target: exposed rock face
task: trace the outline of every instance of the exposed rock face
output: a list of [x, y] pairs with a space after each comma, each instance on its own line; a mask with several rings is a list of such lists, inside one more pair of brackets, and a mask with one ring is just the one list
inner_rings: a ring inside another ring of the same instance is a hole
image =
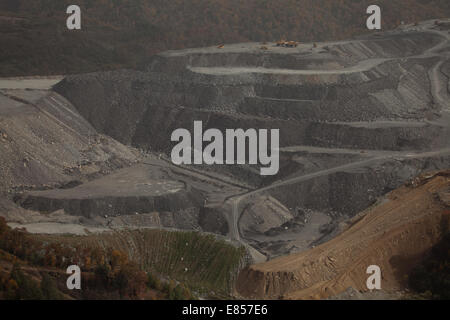
[[[250, 43], [227, 45], [222, 48], [206, 48], [171, 51], [154, 56], [145, 69], [140, 71], [125, 70], [67, 77], [55, 87], [56, 91], [65, 96], [96, 129], [124, 143], [148, 150], [169, 154], [173, 145], [170, 140], [171, 134], [177, 128], [192, 130], [194, 121], [202, 121], [204, 130], [211, 128], [223, 130], [230, 128], [280, 129], [280, 171], [276, 177], [260, 177], [252, 166], [203, 166], [191, 167], [256, 189], [241, 196], [230, 196], [203, 206], [199, 213], [199, 225], [204, 230], [222, 234], [227, 233], [231, 238], [248, 240], [254, 247], [271, 256], [304, 250], [328, 239], [335, 234], [338, 222], [351, 217], [376, 202], [378, 198], [423, 171], [448, 168], [450, 163], [449, 68], [448, 51], [450, 47], [448, 30], [428, 21], [417, 25], [348, 41], [314, 44], [301, 44], [296, 48], [282, 48], [268, 43], [268, 50], [262, 50], [260, 44]], [[313, 216], [303, 222], [302, 210]], [[274, 217], [273, 203], [281, 204]]]
[[[372, 204], [381, 196], [401, 185], [406, 181], [420, 174], [420, 173], [447, 167], [449, 163], [449, 155], [442, 157], [429, 157], [403, 161], [384, 159], [353, 168], [349, 167], [304, 181], [274, 188], [268, 192], [287, 206], [291, 208], [298, 206], [323, 211], [335, 212], [351, 216], [363, 210]], [[297, 198], [292, 197], [291, 194], [302, 195]]]
[[350, 287], [363, 291], [368, 291], [366, 284], [367, 277], [366, 268], [371, 265], [378, 265], [382, 272], [382, 288], [387, 291], [403, 288], [405, 277], [417, 261], [426, 253], [428, 249], [440, 240], [442, 235], [449, 231], [449, 207], [436, 196], [449, 188], [450, 182], [448, 170], [431, 177], [401, 188], [387, 195], [383, 203], [366, 211], [365, 215], [358, 217], [347, 230], [332, 240], [306, 252], [274, 259], [266, 263], [251, 266], [242, 272], [237, 281], [237, 291], [246, 298], [258, 298], [314, 299], [325, 298], [339, 293]]
[[78, 112], [68, 101], [56, 93], [45, 90], [18, 90], [0, 89], [0, 115], [2, 122], [0, 126], [0, 193], [38, 188], [45, 188], [63, 186], [69, 182], [83, 179], [90, 176], [100, 175], [135, 162], [138, 156], [136, 151], [104, 135], [98, 133]]
[[245, 228], [243, 231], [244, 235], [247, 233], [265, 233], [274, 228], [280, 227], [287, 222], [293, 219], [293, 215], [280, 203], [272, 197], [260, 197], [259, 199], [255, 199], [255, 203], [244, 210], [241, 221]]
[[[206, 48], [171, 51], [154, 56], [142, 71], [125, 70], [68, 76], [36, 103], [41, 109], [33, 115], [32, 105], [27, 105], [7, 96], [9, 108], [24, 109], [16, 119], [51, 113], [59, 120], [46, 120], [29, 131], [43, 133], [41, 138], [25, 133], [34, 139], [21, 151], [24, 155], [27, 148], [40, 156], [39, 142], [44, 141], [42, 148], [57, 154], [53, 160], [47, 153], [38, 157], [39, 166], [32, 160], [19, 164], [27, 168], [35, 166], [44, 172], [38, 181], [56, 180], [63, 189], [27, 192], [14, 198], [25, 208], [46, 212], [63, 209], [67, 214], [91, 218], [106, 217], [108, 226], [168, 227], [204, 231], [224, 235], [246, 246], [255, 261], [309, 249], [335, 237], [345, 221], [377, 202], [384, 195], [424, 171], [448, 168], [450, 164], [449, 34], [447, 30], [429, 21], [414, 26], [353, 40], [330, 43], [301, 44], [296, 48], [282, 48], [270, 43], [265, 51], [256, 43], [227, 45], [223, 48]], [[280, 170], [277, 176], [262, 177], [254, 166], [174, 166], [168, 158], [172, 147], [171, 134], [177, 128], [193, 129], [194, 121], [202, 121], [204, 129], [280, 129]], [[325, 278], [311, 278], [308, 283], [296, 282], [297, 270], [267, 273], [249, 268], [248, 275], [255, 286], [241, 291], [245, 296], [272, 297], [293, 293], [332, 278], [328, 270], [320, 269]], [[101, 178], [108, 168], [116, 169], [137, 159], [131, 146], [149, 151], [139, 164]], [[14, 135], [20, 140], [23, 136], [6, 127], [3, 141]], [[54, 149], [45, 141], [48, 134], [61, 148]], [[28, 122], [22, 120], [11, 126], [27, 128]], [[102, 140], [94, 147], [89, 142], [92, 136]], [[25, 171], [16, 167], [13, 181]], [[34, 95], [39, 92], [20, 91], [20, 95]], [[61, 126], [66, 130], [59, 138], [54, 132], [61, 132]], [[17, 166], [12, 148], [9, 153]], [[65, 162], [71, 163], [63, 172]]]
[[410, 150], [441, 147], [447, 143], [447, 129], [425, 123], [423, 119], [433, 119], [440, 108], [433, 101], [428, 72], [440, 59], [432, 50], [442, 44], [443, 36], [432, 32], [396, 32], [381, 36], [314, 47], [306, 44], [294, 49], [272, 47], [262, 52], [257, 44], [242, 44], [226, 46], [223, 50], [215, 48], [193, 49], [169, 52], [155, 56], [145, 72], [119, 71], [67, 77], [55, 89], [69, 99], [95, 128], [122, 142], [145, 148], [169, 151], [171, 131], [179, 127], [191, 128], [194, 120], [202, 120], [206, 128], [282, 128], [280, 145], [313, 145], [325, 147], [334, 147], [397, 150]]

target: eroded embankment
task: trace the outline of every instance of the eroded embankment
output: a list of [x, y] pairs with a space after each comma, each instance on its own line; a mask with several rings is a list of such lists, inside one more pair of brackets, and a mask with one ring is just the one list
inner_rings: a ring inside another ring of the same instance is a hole
[[265, 263], [248, 267], [240, 275], [237, 282], [237, 290], [243, 297], [265, 299], [279, 298], [298, 299], [325, 298], [341, 292], [350, 287], [363, 291], [367, 290], [366, 283], [367, 277], [366, 270], [369, 265], [378, 265], [382, 272], [382, 288], [388, 291], [402, 288], [407, 275], [416, 262], [449, 230], [450, 204], [447, 199], [450, 188], [450, 171], [445, 171], [435, 175], [423, 176], [387, 195], [385, 200], [376, 207], [369, 208], [361, 218], [356, 218], [352, 226], [332, 240], [308, 251], [275, 259]]
[[11, 192], [30, 189], [54, 187], [60, 186], [75, 180], [81, 180], [86, 177], [100, 175], [135, 162], [138, 157], [135, 151], [108, 137], [100, 134], [82, 117], [71, 103], [56, 93], [45, 90], [22, 90], [0, 89], [0, 192]]

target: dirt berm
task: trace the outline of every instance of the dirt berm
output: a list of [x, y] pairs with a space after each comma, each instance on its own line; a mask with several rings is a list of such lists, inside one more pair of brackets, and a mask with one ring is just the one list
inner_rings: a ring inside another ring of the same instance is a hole
[[366, 272], [368, 265], [379, 265], [382, 275], [381, 285], [382, 289], [389, 292], [403, 289], [409, 272], [434, 244], [439, 241], [443, 233], [448, 232], [450, 219], [450, 170], [442, 172], [425, 175], [415, 179], [402, 187], [390, 193], [378, 204], [355, 217], [349, 227], [334, 239], [308, 251], [278, 258], [265, 263], [250, 266], [241, 272], [237, 281], [237, 292], [241, 297], [260, 299], [323, 299], [340, 293], [351, 287], [360, 291], [368, 291], [366, 281], [369, 276]]

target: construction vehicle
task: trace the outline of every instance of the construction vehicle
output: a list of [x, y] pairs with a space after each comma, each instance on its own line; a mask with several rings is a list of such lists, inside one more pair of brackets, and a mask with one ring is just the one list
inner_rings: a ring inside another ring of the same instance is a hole
[[298, 45], [298, 43], [294, 41], [288, 41], [285, 46], [291, 48], [297, 47]]
[[293, 48], [298, 46], [298, 43], [295, 41], [294, 41], [281, 40], [276, 43], [276, 46], [281, 47], [279, 46], [284, 47]]

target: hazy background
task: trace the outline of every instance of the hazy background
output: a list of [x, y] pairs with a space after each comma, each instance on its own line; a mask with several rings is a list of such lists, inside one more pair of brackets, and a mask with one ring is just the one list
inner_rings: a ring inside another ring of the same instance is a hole
[[[249, 41], [275, 41], [283, 38], [299, 41], [316, 41], [348, 38], [365, 32], [366, 8], [371, 4], [381, 5], [383, 29], [389, 29], [398, 26], [401, 22], [410, 23], [426, 19], [446, 17], [450, 16], [450, 1], [446, 0], [296, 0], [79, 0], [0, 0], [0, 76], [77, 73], [126, 67], [138, 69], [151, 55], [164, 50]], [[66, 27], [66, 9], [69, 4], [78, 4], [82, 11], [82, 31], [69, 31]]]

